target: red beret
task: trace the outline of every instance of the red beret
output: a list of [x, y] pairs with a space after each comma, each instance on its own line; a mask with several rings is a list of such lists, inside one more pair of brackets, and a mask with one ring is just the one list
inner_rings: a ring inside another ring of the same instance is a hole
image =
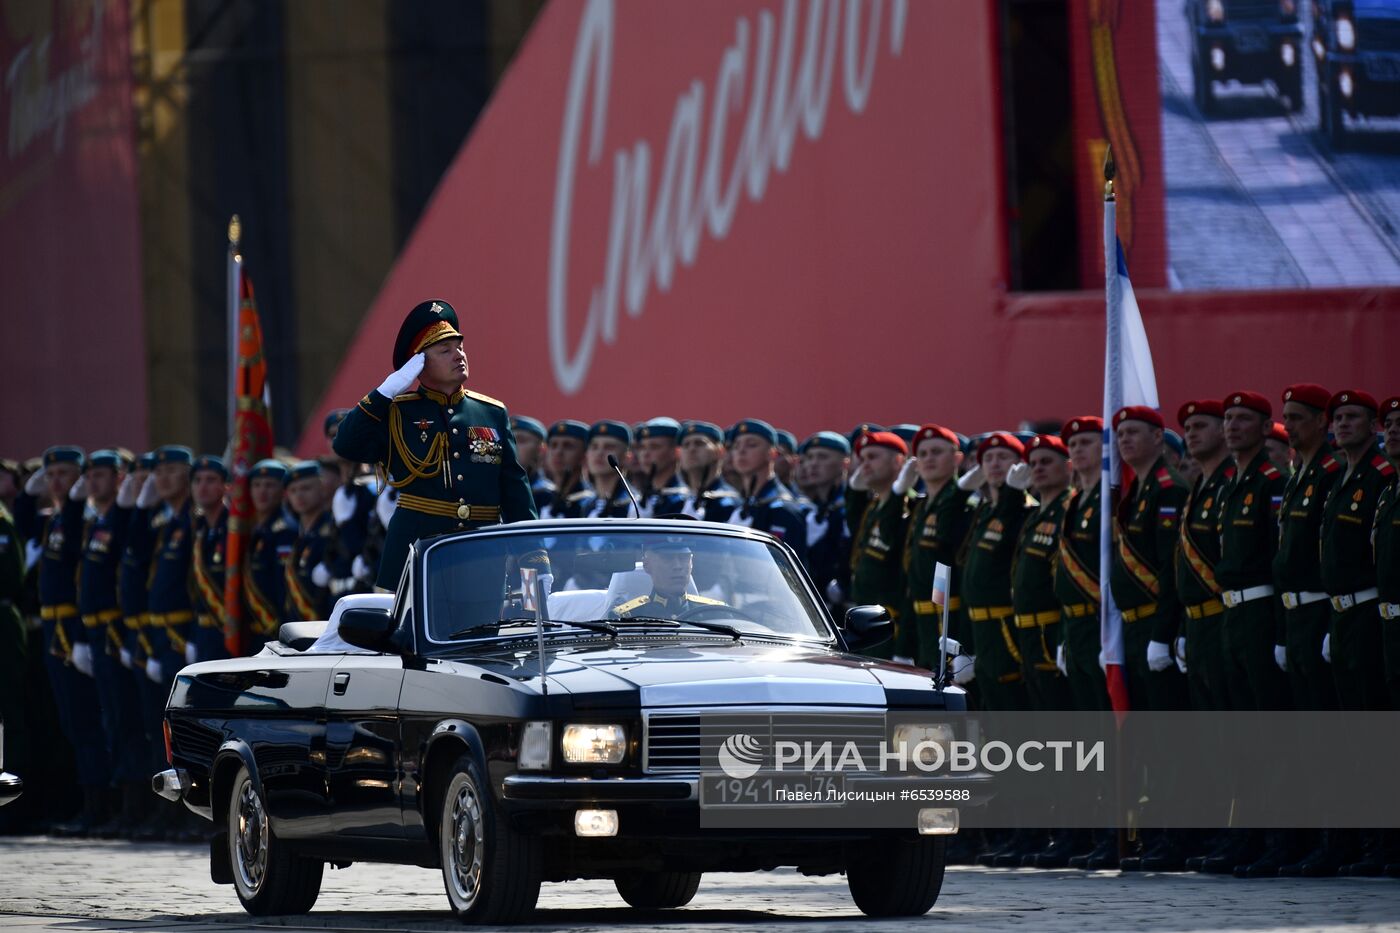
[[1301, 383], [1287, 387], [1282, 396], [1282, 402], [1295, 401], [1321, 411], [1327, 409], [1331, 394], [1322, 386], [1309, 383]]
[[1177, 421], [1184, 427], [1186, 420], [1193, 415], [1206, 415], [1223, 419], [1224, 415], [1224, 408], [1220, 402], [1209, 399], [1203, 399], [1185, 402], [1179, 409], [1177, 415]]
[[1281, 423], [1276, 421], [1272, 423], [1269, 433], [1270, 438], [1285, 444], [1291, 444], [1285, 426]]
[[1245, 390], [1241, 390], [1229, 394], [1222, 401], [1223, 408], [1242, 407], [1258, 412], [1268, 419], [1272, 420], [1272, 406], [1269, 400], [1261, 394]]
[[1026, 449], [1027, 456], [1032, 452], [1038, 449], [1049, 449], [1067, 458], [1069, 454], [1065, 443], [1057, 436], [1045, 434], [1040, 434], [1032, 438]]
[[1400, 396], [1396, 396], [1385, 399], [1381, 404], [1379, 410], [1379, 414], [1382, 419], [1395, 412], [1400, 410]]
[[994, 432], [983, 439], [978, 445], [976, 452], [979, 464], [986, 450], [997, 448], [1005, 448], [1011, 450], [1019, 459], [1024, 459], [1025, 451], [1022, 442], [1013, 435], [1006, 432]]
[[872, 446], [880, 446], [890, 448], [903, 455], [908, 455], [908, 447], [903, 439], [892, 432], [883, 431], [864, 432], [856, 439], [853, 449], [857, 455], [867, 447]]
[[1121, 425], [1124, 421], [1133, 420], [1141, 421], [1160, 429], [1165, 429], [1165, 422], [1159, 412], [1147, 406], [1127, 406], [1116, 412], [1113, 417], [1113, 423], [1114, 427]]
[[913, 438], [913, 446], [915, 451], [924, 440], [937, 438], [952, 444], [955, 449], [960, 447], [957, 435], [952, 431], [940, 425], [930, 423], [922, 425]]
[[1061, 429], [1060, 438], [1067, 443], [1070, 438], [1079, 433], [1092, 433], [1101, 435], [1103, 428], [1103, 419], [1097, 416], [1089, 415], [1070, 419]]
[[1354, 405], [1367, 408], [1374, 413], [1378, 413], [1379, 407], [1374, 397], [1363, 391], [1352, 389], [1345, 389], [1334, 394], [1328, 402], [1327, 413], [1329, 417], [1335, 412], [1336, 408], [1346, 405]]

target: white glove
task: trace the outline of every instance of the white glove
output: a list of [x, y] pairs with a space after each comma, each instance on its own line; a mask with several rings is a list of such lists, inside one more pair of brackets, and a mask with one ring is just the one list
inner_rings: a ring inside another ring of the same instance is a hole
[[80, 475], [69, 491], [69, 499], [76, 502], [81, 502], [86, 500], [87, 496], [87, 484], [85, 475]]
[[1286, 646], [1282, 645], [1275, 645], [1273, 650], [1275, 662], [1281, 671], [1288, 672], [1287, 653]]
[[893, 663], [911, 666], [915, 666], [915, 662], [914, 659], [906, 656], [898, 655], [893, 655], [892, 658]]
[[1168, 669], [1172, 664], [1169, 644], [1156, 641], [1149, 641], [1146, 654], [1150, 670], [1154, 672], [1160, 672]]
[[1324, 639], [1321, 648], [1321, 655], [1325, 662], [1331, 664], [1330, 643], [1330, 633], [1324, 634]]
[[944, 637], [941, 641], [942, 648], [945, 654], [951, 657], [956, 657], [962, 653], [962, 647], [960, 643], [957, 639], [950, 637]]
[[847, 483], [850, 489], [858, 491], [863, 491], [868, 488], [863, 475], [863, 466], [858, 464], [850, 474]]
[[331, 509], [335, 523], [340, 526], [353, 517], [356, 511], [357, 503], [348, 486], [342, 486], [337, 488], [333, 496]]
[[158, 684], [162, 682], [162, 671], [160, 662], [154, 658], [148, 658], [145, 667], [145, 673], [150, 680]]
[[975, 678], [975, 658], [970, 655], [959, 655], [954, 658], [952, 663], [953, 673], [953, 683], [960, 685], [966, 684]]
[[136, 502], [137, 507], [144, 509], [150, 509], [160, 502], [160, 496], [156, 488], [155, 473], [151, 473], [145, 481], [137, 497]]
[[1031, 471], [1029, 465], [1023, 462], [1017, 462], [1009, 469], [1005, 483], [1012, 488], [1023, 491], [1029, 488], [1031, 484]]
[[1060, 643], [1057, 647], [1055, 663], [1060, 672], [1066, 676], [1068, 673], [1064, 645]]
[[748, 510], [746, 506], [741, 506], [733, 511], [730, 516], [727, 523], [742, 527], [752, 527], [754, 518], [753, 512]]
[[806, 527], [806, 542], [809, 550], [814, 547], [826, 533], [830, 523], [830, 515], [818, 521], [818, 512], [814, 509], [807, 512], [805, 517]]
[[135, 507], [139, 491], [137, 487], [137, 480], [135, 474], [128, 474], [120, 484], [116, 498], [116, 504], [119, 508], [128, 509]]
[[387, 529], [397, 504], [397, 491], [392, 488], [388, 488], [377, 497], [376, 504], [376, 513], [382, 525]]
[[914, 486], [918, 478], [917, 469], [917, 457], [908, 457], [905, 462], [893, 485], [893, 492], [897, 495], [903, 495]]
[[1107, 661], [1105, 652], [1101, 649], [1098, 655], [1098, 663], [1102, 671], [1106, 673]]
[[94, 675], [92, 650], [90, 644], [83, 642], [79, 642], [73, 645], [71, 656], [71, 660], [74, 667], [83, 674], [90, 677]]
[[46, 469], [42, 466], [26, 480], [24, 487], [25, 493], [33, 497], [37, 497], [43, 494], [45, 490]]
[[328, 567], [323, 563], [318, 563], [313, 569], [311, 576], [312, 582], [319, 587], [327, 587], [331, 580], [331, 573]]
[[192, 641], [188, 641], [185, 647], [185, 656], [186, 664], [195, 664], [198, 660], [198, 650], [196, 645]]
[[980, 488], [986, 481], [985, 476], [979, 464], [957, 479], [957, 485], [960, 490], [965, 491], [971, 491]]
[[119, 659], [122, 666], [129, 670], [134, 668], [134, 659], [130, 651], [126, 647], [119, 648]]
[[368, 564], [361, 555], [357, 555], [352, 563], [352, 575], [358, 580], [367, 582], [373, 580], [373, 575]]
[[701, 500], [698, 496], [694, 498], [687, 498], [682, 505], [682, 513], [697, 519], [702, 518], [703, 512], [701, 505]]
[[380, 394], [390, 399], [407, 391], [417, 380], [425, 364], [425, 356], [422, 351], [413, 355], [405, 365], [387, 377], [377, 390]]
[[1176, 648], [1175, 659], [1176, 664], [1181, 673], [1187, 673], [1186, 654], [1186, 639], [1183, 635], [1177, 638], [1175, 648]]

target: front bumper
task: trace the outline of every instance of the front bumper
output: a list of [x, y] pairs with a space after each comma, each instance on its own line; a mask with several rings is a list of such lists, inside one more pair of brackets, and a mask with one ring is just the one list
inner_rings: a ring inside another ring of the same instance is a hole
[[[1235, 80], [1244, 83], [1257, 83], [1267, 79], [1275, 81], [1298, 74], [1304, 49], [1304, 32], [1299, 24], [1235, 24], [1197, 29], [1198, 56], [1210, 79], [1221, 81]], [[1291, 57], [1285, 62], [1282, 48], [1286, 44], [1292, 46]], [[1215, 67], [1215, 60], [1220, 60], [1224, 67]], [[1219, 59], [1211, 54], [1214, 49]]]
[[184, 769], [172, 768], [156, 773], [152, 778], [152, 789], [154, 793], [172, 802], [177, 802], [181, 800], [190, 787], [191, 783], [188, 773]]
[[[1328, 91], [1339, 102], [1341, 109], [1353, 116], [1394, 116], [1400, 113], [1400, 52], [1373, 52], [1363, 54], [1329, 52], [1324, 66]], [[1342, 93], [1340, 77], [1344, 73], [1349, 76], [1351, 91], [1349, 95]]]
[[10, 772], [0, 771], [0, 807], [16, 801], [23, 794], [23, 780], [18, 776]]

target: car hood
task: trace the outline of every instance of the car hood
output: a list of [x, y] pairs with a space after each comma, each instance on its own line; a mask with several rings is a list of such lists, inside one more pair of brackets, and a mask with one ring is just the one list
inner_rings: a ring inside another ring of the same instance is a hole
[[1353, 8], [1355, 16], [1359, 19], [1369, 19], [1400, 20], [1400, 4], [1393, 0], [1356, 0]]
[[[933, 694], [934, 689], [929, 671], [847, 654], [817, 646], [770, 642], [726, 643], [698, 640], [694, 642], [556, 646], [547, 653], [549, 690], [565, 690], [574, 695], [636, 693], [639, 705], [650, 708], [737, 705], [800, 705], [880, 707], [889, 705], [891, 693]], [[525, 657], [471, 659], [473, 665], [500, 676], [520, 680], [538, 676], [537, 655]]]

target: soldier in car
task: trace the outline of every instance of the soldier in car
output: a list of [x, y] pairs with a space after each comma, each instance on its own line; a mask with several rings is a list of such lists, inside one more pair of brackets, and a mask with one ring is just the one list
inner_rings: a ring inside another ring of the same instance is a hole
[[620, 601], [610, 609], [612, 616], [620, 619], [643, 618], [682, 619], [708, 606], [726, 606], [723, 602], [687, 592], [693, 568], [693, 552], [682, 536], [669, 536], [648, 539], [644, 547], [642, 568], [652, 579], [652, 591], [646, 595]]

